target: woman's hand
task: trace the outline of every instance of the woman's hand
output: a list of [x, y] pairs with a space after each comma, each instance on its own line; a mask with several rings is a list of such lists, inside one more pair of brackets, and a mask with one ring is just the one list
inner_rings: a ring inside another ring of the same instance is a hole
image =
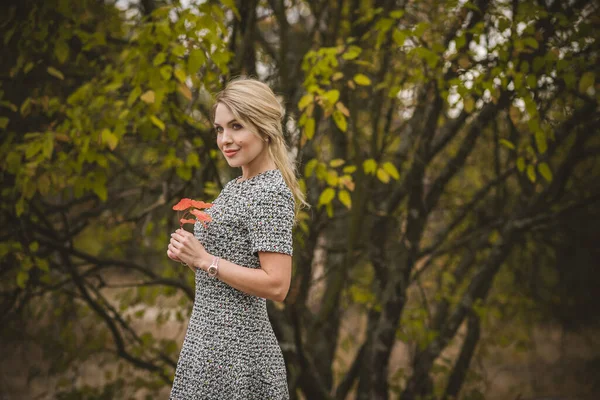
[[187, 264], [191, 267], [200, 268], [206, 263], [202, 262], [210, 259], [210, 254], [205, 249], [198, 239], [191, 233], [183, 229], [178, 229], [172, 234], [168, 248], [167, 255], [172, 259]]

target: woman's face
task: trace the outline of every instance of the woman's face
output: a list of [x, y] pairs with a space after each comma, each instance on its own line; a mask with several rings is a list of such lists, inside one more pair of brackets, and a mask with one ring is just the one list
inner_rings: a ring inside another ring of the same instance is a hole
[[228, 163], [232, 167], [241, 167], [261, 158], [260, 156], [266, 149], [267, 143], [236, 120], [228, 107], [221, 103], [216, 106], [214, 125], [217, 137], [217, 144], [219, 148], [223, 153]]

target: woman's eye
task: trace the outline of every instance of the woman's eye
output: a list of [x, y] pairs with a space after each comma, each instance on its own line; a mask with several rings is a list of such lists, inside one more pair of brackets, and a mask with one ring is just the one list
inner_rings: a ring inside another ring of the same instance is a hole
[[236, 130], [238, 130], [242, 128], [243, 127], [239, 124], [233, 124], [232, 127]]
[[222, 127], [218, 126], [216, 127], [215, 128], [215, 132], [220, 133], [222, 132]]

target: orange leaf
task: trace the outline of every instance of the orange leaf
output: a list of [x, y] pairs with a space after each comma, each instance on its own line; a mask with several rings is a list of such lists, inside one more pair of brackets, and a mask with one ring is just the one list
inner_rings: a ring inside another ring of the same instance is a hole
[[185, 210], [192, 206], [192, 200], [188, 198], [182, 198], [174, 207], [173, 205], [173, 210], [175, 210], [180, 211]]
[[212, 219], [209, 215], [204, 212], [197, 210], [192, 210], [189, 212], [196, 216], [198, 220], [203, 221], [212, 221]]
[[212, 203], [206, 203], [202, 201], [192, 200], [191, 201], [191, 206], [197, 208], [208, 208], [212, 207]]
[[186, 224], [195, 224], [196, 220], [192, 219], [180, 219], [180, 221], [181, 225]]

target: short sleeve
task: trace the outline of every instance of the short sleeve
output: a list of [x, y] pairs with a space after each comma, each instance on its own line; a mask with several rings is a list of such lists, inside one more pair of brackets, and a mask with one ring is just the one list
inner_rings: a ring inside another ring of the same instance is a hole
[[252, 253], [255, 254], [259, 251], [275, 252], [293, 255], [293, 240], [292, 233], [294, 221], [294, 199], [290, 191], [278, 191], [276, 192], [263, 192], [261, 196], [251, 208], [248, 217], [247, 223], [251, 246]]

